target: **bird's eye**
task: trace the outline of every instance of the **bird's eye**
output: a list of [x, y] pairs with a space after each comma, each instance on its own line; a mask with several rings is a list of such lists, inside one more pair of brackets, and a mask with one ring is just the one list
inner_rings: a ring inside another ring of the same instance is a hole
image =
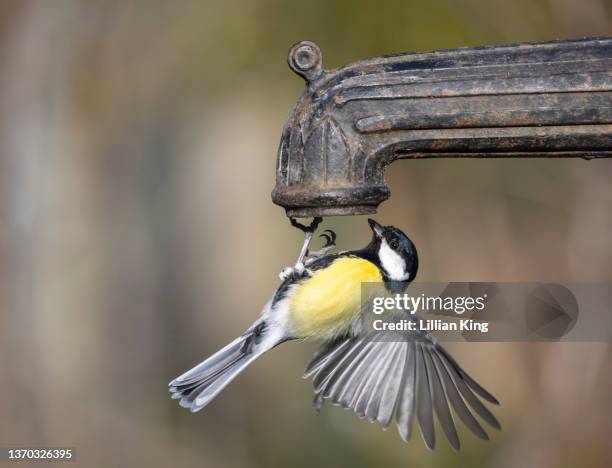
[[395, 250], [399, 247], [399, 243], [397, 239], [391, 239], [389, 243], [390, 247]]

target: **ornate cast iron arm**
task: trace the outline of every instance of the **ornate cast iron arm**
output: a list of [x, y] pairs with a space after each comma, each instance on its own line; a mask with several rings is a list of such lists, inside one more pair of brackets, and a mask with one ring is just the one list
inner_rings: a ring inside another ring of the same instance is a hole
[[375, 213], [378, 205], [391, 195], [384, 181], [384, 168], [397, 159], [444, 157], [578, 157], [587, 159], [612, 157], [612, 37], [464, 49], [413, 54], [399, 54], [363, 60], [335, 70], [323, 70], [321, 49], [311, 41], [300, 42], [289, 49], [289, 66], [306, 81], [306, 89], [285, 125], [278, 152], [276, 187], [272, 194], [273, 201], [287, 209], [287, 216], [300, 217]]

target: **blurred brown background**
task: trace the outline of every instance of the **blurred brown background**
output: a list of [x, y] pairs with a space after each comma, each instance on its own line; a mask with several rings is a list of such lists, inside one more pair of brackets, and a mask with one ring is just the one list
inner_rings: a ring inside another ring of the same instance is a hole
[[[303, 237], [271, 202], [276, 150], [284, 120], [302, 92], [303, 82], [285, 65], [286, 51], [293, 42], [308, 38], [321, 44], [327, 69], [378, 54], [605, 34], [612, 33], [612, 4], [609, 0], [327, 1], [33, 1], [3, 0], [0, 9], [0, 446], [76, 446], [79, 467], [248, 467], [371, 466], [612, 467], [611, 347], [607, 344], [455, 344], [450, 347], [467, 369], [503, 402], [497, 413], [505, 429], [485, 444], [463, 431], [464, 451], [455, 455], [443, 440], [435, 453], [427, 452], [418, 434], [410, 444], [403, 444], [394, 429], [386, 433], [338, 408], [326, 407], [318, 418], [311, 409], [312, 386], [299, 377], [315, 345], [289, 344], [259, 360], [203, 412], [193, 416], [168, 398], [166, 382], [242, 332], [255, 319], [277, 282], [277, 272], [295, 259]], [[421, 256], [421, 281], [612, 281], [612, 161], [543, 161], [427, 160], [396, 163], [387, 174], [394, 196], [382, 206], [376, 219], [402, 227], [414, 240]], [[326, 219], [325, 226], [337, 229], [341, 249], [362, 246], [370, 236], [365, 217]]]

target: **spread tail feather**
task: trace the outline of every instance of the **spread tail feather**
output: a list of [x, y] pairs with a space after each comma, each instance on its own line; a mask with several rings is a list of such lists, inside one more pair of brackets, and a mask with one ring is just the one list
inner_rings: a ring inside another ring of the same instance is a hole
[[266, 330], [265, 322], [258, 322], [244, 334], [190, 370], [170, 382], [169, 387], [173, 399], [178, 399], [181, 406], [195, 412], [204, 408], [233, 380], [250, 364], [261, 355], [281, 342]]

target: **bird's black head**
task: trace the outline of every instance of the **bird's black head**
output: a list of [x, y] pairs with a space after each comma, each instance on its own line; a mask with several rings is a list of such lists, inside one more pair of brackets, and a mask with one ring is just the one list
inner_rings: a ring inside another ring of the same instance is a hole
[[400, 230], [392, 226], [383, 226], [371, 219], [367, 219], [373, 232], [373, 239], [367, 249], [375, 255], [376, 262], [381, 269], [385, 280], [402, 283], [415, 280], [418, 268], [418, 257], [416, 249], [412, 241]]

